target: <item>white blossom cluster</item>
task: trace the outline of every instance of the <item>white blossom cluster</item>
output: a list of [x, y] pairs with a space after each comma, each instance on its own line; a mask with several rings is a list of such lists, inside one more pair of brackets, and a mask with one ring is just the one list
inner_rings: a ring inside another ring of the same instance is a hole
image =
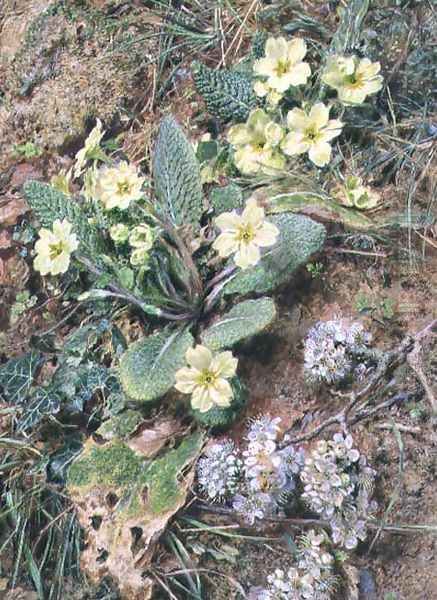
[[197, 464], [197, 476], [199, 488], [204, 496], [213, 501], [221, 501], [234, 494], [238, 487], [239, 478], [242, 465], [242, 461], [238, 458], [234, 443], [230, 439], [223, 442], [214, 444], [208, 448], [204, 456], [200, 458]]
[[344, 320], [319, 321], [308, 333], [305, 341], [304, 358], [304, 370], [309, 383], [319, 383], [338, 384], [353, 374], [361, 378], [363, 374], [363, 362], [360, 356], [371, 340], [371, 335], [365, 331], [363, 325], [357, 322], [348, 323]]
[[281, 505], [296, 489], [297, 476], [304, 464], [303, 450], [290, 447], [281, 450], [276, 446], [280, 435], [280, 419], [262, 415], [250, 423], [245, 440], [247, 444], [240, 457], [236, 453], [233, 441], [227, 440], [214, 444], [198, 462], [197, 476], [201, 493], [211, 500], [229, 500], [234, 510], [240, 514], [247, 523], [252, 524], [258, 519], [277, 514], [281, 509]]
[[294, 564], [286, 572], [282, 569], [277, 569], [267, 577], [267, 586], [263, 588], [252, 588], [249, 593], [249, 600], [331, 600], [338, 583], [338, 579], [334, 573], [334, 557], [323, 548], [323, 543], [327, 541], [324, 534], [317, 534], [314, 530], [310, 530], [307, 534], [300, 539]]
[[370, 499], [376, 472], [366, 464], [366, 460], [353, 445], [353, 441], [350, 435], [345, 436], [340, 433], [335, 435], [331, 441], [319, 441], [316, 446], [306, 458], [305, 463], [300, 475], [304, 488], [301, 498], [313, 512], [319, 514], [322, 519], [328, 520], [331, 527], [333, 543], [351, 550], [356, 547], [359, 540], [366, 540], [366, 520], [376, 508]]

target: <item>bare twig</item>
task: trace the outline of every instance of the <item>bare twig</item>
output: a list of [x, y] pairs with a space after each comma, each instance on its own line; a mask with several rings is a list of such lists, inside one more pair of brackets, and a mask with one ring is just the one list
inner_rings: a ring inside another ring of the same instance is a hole
[[[372, 399], [371, 394], [394, 368], [405, 362], [408, 358], [409, 354], [413, 351], [416, 344], [427, 336], [433, 334], [437, 326], [437, 318], [414, 335], [409, 335], [401, 342], [397, 348], [384, 354], [381, 354], [377, 367], [363, 388], [357, 392], [353, 391], [348, 395], [349, 403], [336, 414], [328, 418], [310, 431], [290, 438], [291, 428], [285, 432], [285, 439], [279, 444], [280, 448], [303, 441], [307, 441], [315, 437], [328, 427], [337, 424], [344, 428], [359, 421], [373, 417], [377, 413], [391, 406], [397, 402], [404, 401], [414, 394], [404, 392], [394, 396], [385, 401], [378, 404], [370, 409], [365, 409]], [[357, 408], [359, 400], [365, 401]]]

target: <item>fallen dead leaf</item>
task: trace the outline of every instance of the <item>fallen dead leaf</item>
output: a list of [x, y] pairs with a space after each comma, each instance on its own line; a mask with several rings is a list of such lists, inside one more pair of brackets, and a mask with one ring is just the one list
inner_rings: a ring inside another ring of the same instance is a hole
[[141, 431], [134, 437], [127, 441], [127, 444], [131, 449], [145, 457], [152, 458], [158, 453], [171, 438], [173, 436], [180, 431], [180, 423], [174, 419], [165, 419], [154, 424], [153, 428], [148, 428]]
[[18, 219], [30, 210], [27, 204], [24, 199], [18, 196], [4, 196], [0, 198], [0, 222], [2, 226], [8, 226], [15, 225]]
[[14, 169], [10, 184], [11, 189], [16, 190], [20, 189], [26, 181], [33, 179], [38, 179], [42, 177], [42, 173], [40, 169], [30, 163], [25, 162], [17, 165]]
[[15, 253], [5, 257], [0, 257], [0, 286], [13, 287], [18, 290], [24, 289], [24, 288], [29, 277], [29, 268], [22, 257]]
[[5, 230], [1, 230], [0, 233], [0, 250], [2, 250], [7, 249], [11, 247], [13, 242], [11, 233], [9, 231]]

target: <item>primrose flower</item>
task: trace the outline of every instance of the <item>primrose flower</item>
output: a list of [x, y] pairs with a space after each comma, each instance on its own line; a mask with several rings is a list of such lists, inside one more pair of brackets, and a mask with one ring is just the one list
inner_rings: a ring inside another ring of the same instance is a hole
[[191, 394], [191, 406], [201, 412], [206, 412], [216, 405], [220, 407], [228, 407], [232, 401], [233, 393], [232, 388], [228, 380], [235, 376], [238, 361], [230, 351], [214, 354], [208, 348], [202, 345], [198, 345], [193, 348], [189, 348], [186, 353], [186, 359], [189, 366], [180, 369], [175, 373], [176, 381], [175, 388], [185, 394]]
[[96, 187], [98, 196], [105, 209], [109, 210], [116, 208], [123, 210], [127, 209], [132, 201], [140, 197], [142, 192], [141, 191], [145, 178], [139, 176], [136, 168], [123, 160], [117, 167], [104, 167], [101, 171]]
[[77, 249], [79, 245], [76, 235], [71, 232], [73, 226], [66, 220], [55, 220], [53, 224], [52, 230], [42, 228], [39, 233], [40, 239], [35, 243], [35, 248], [37, 255], [34, 261], [35, 269], [39, 271], [42, 275], [57, 275], [66, 272], [69, 266], [71, 253]]
[[274, 90], [279, 93], [283, 93], [291, 86], [298, 86], [306, 83], [311, 74], [311, 70], [308, 63], [303, 62], [307, 49], [304, 40], [298, 38], [288, 41], [283, 37], [275, 38], [272, 37], [267, 40], [265, 48], [265, 57], [255, 61], [253, 69], [255, 74], [267, 78], [266, 83], [269, 89]]
[[133, 229], [129, 236], [129, 243], [132, 247], [137, 248], [141, 248], [145, 250], [149, 250], [153, 247], [154, 238], [153, 229], [149, 225], [145, 224], [141, 224]]
[[255, 94], [259, 97], [265, 97], [269, 106], [272, 108], [276, 107], [280, 101], [283, 97], [283, 95], [272, 88], [264, 81], [259, 80], [254, 83], [253, 87]]
[[357, 208], [361, 210], [371, 209], [376, 207], [380, 200], [379, 194], [368, 187], [363, 185], [361, 178], [352, 176], [346, 178], [344, 186], [339, 186], [335, 193], [336, 197], [343, 205]]
[[133, 250], [130, 257], [130, 262], [132, 266], [144, 267], [148, 264], [149, 256], [148, 249], [143, 247], [138, 247]]
[[109, 233], [112, 240], [117, 244], [123, 244], [128, 240], [129, 236], [129, 229], [127, 225], [122, 223], [118, 223], [110, 227]]
[[337, 90], [338, 96], [340, 101], [346, 104], [360, 104], [364, 102], [366, 97], [376, 93], [382, 88], [383, 82], [383, 77], [379, 74], [381, 66], [379, 62], [372, 63], [368, 58], [360, 59], [354, 55], [350, 57], [346, 57], [335, 55], [329, 58], [327, 62], [326, 68], [322, 76], [322, 81], [329, 86]]
[[90, 133], [85, 141], [84, 147], [77, 152], [74, 170], [74, 174], [75, 178], [79, 177], [82, 173], [86, 163], [91, 158], [93, 158], [93, 154], [99, 149], [99, 145], [104, 133], [102, 130], [102, 122], [97, 118], [97, 124]]
[[261, 109], [256, 109], [250, 113], [247, 123], [232, 126], [228, 133], [227, 140], [236, 148], [234, 159], [237, 168], [244, 174], [255, 174], [259, 172], [271, 173], [283, 169], [285, 165], [285, 158], [279, 150], [279, 145], [283, 137], [284, 133], [283, 129], [276, 123]]
[[238, 215], [236, 211], [223, 213], [215, 219], [215, 224], [221, 231], [212, 247], [219, 253], [220, 257], [224, 258], [234, 254], [234, 260], [236, 265], [243, 269], [256, 264], [260, 259], [260, 248], [274, 245], [280, 232], [275, 225], [265, 220], [264, 209], [258, 205], [256, 199], [250, 197], [242, 214]]
[[310, 109], [309, 113], [299, 108], [295, 108], [288, 112], [287, 119], [288, 127], [290, 131], [282, 142], [281, 147], [284, 153], [291, 156], [308, 153], [310, 160], [319, 167], [326, 165], [330, 160], [332, 148], [329, 142], [340, 134], [343, 126], [342, 121], [335, 119], [329, 119], [329, 114], [330, 108], [321, 103], [317, 103]]

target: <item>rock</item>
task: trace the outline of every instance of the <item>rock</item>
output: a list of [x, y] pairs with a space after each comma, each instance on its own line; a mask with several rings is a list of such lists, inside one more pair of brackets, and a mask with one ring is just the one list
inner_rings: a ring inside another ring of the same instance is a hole
[[359, 600], [377, 600], [377, 589], [375, 579], [373, 573], [368, 569], [361, 569], [359, 575]]

